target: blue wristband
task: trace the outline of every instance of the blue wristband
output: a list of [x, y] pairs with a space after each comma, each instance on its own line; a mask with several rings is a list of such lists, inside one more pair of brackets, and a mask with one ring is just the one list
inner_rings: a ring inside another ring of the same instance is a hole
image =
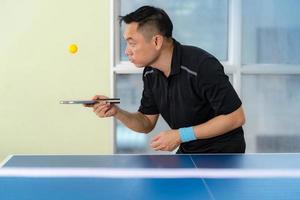
[[182, 142], [187, 142], [198, 139], [195, 137], [195, 133], [194, 132], [193, 127], [188, 127], [186, 128], [180, 128], [179, 130], [180, 138]]

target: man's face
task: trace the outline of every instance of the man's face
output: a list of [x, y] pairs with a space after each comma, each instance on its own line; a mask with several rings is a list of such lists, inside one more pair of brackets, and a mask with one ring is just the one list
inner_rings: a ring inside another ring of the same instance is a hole
[[124, 35], [123, 35], [125, 40], [127, 44], [126, 46], [125, 53], [126, 55], [133, 64], [137, 67], [144, 67], [150, 65], [155, 62], [158, 56], [159, 52], [159, 51], [156, 47], [154, 40], [150, 38], [145, 38], [143, 34], [138, 30], [138, 24], [133, 22], [134, 23], [126, 24], [125, 26]]

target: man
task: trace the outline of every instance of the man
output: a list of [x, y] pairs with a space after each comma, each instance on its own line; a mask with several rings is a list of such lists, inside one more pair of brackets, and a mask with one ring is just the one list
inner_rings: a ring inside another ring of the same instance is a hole
[[[138, 68], [144, 67], [143, 76], [144, 88], [140, 106], [138, 112], [132, 113], [126, 111], [113, 104], [101, 101], [93, 106], [95, 112], [100, 118], [113, 116], [129, 128], [137, 132], [148, 133], [154, 128], [160, 113], [171, 129], [162, 132], [152, 138], [150, 145], [155, 151], [172, 151], [178, 147], [177, 153], [245, 153], [245, 142], [242, 126], [245, 122], [241, 101], [224, 73], [223, 67], [215, 57], [197, 47], [182, 45], [172, 38], [173, 25], [168, 15], [161, 9], [149, 6], [143, 6], [135, 11], [120, 18], [120, 22], [125, 22], [124, 38], [127, 43], [125, 52], [129, 59]], [[97, 95], [94, 99], [106, 98], [105, 96]]]

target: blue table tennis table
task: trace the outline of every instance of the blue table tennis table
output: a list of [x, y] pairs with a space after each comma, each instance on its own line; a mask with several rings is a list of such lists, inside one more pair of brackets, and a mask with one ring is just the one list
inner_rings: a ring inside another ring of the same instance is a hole
[[195, 200], [210, 200], [229, 199], [233, 200], [254, 199], [272, 200], [277, 199], [300, 199], [300, 154], [230, 154], [186, 155], [17, 155], [8, 157], [0, 169], [0, 200], [52, 200], [56, 199], [71, 200], [129, 199], [148, 200], [152, 199], [175, 200]]

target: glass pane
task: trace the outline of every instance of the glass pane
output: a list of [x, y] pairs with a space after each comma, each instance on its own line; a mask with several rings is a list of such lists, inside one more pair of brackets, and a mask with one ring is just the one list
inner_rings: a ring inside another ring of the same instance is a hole
[[[170, 129], [164, 120], [160, 117], [158, 121], [154, 130], [148, 134], [138, 133], [131, 130], [126, 127], [121, 123], [117, 120], [116, 135], [116, 153], [135, 153], [137, 154], [142, 153], [164, 153], [162, 152], [157, 152], [153, 151], [149, 145], [149, 143], [152, 137], [161, 131]], [[139, 107], [143, 89], [142, 74], [118, 74], [116, 80], [116, 96], [121, 97], [121, 102], [119, 106], [127, 111], [132, 112], [136, 112]]]
[[242, 83], [242, 89], [243, 103], [247, 119], [245, 127], [245, 133], [247, 145], [247, 152], [300, 152], [300, 125], [299, 121], [300, 117], [300, 90], [298, 89], [300, 86], [300, 75], [244, 75]]
[[242, 3], [242, 36], [243, 40], [242, 51], [242, 58], [243, 64], [299, 64], [300, 60], [300, 14], [299, 10], [300, 6], [300, 1], [296, 0], [251, 0], [244, 0]]
[[[120, 0], [121, 16], [129, 13], [144, 5], [150, 5], [164, 9], [170, 17], [173, 23], [173, 37], [182, 44], [197, 46], [211, 53], [221, 60], [227, 60], [228, 27], [228, 4], [227, 0], [217, 0], [219, 1], [211, 0], [185, 0], [184, 2], [181, 0], [146, 0], [142, 1], [136, 0]], [[121, 38], [120, 54], [121, 60], [128, 60], [124, 53], [125, 49], [125, 41]], [[123, 31], [121, 29], [121, 36], [123, 35]]]
[[[151, 133], [147, 134], [137, 133], [131, 130], [126, 127], [121, 123], [117, 120], [116, 127], [116, 153], [134, 153], [138, 154], [143, 153], [158, 153], [160, 154], [165, 152], [156, 152], [152, 150], [149, 146], [149, 140], [157, 134], [162, 131], [170, 129], [166, 122], [160, 117], [155, 128]], [[121, 102], [119, 106], [127, 111], [132, 112], [136, 112], [139, 107], [142, 94], [143, 87], [142, 76], [141, 74], [118, 74], [116, 80], [116, 96], [121, 97]], [[230, 80], [232, 80], [232, 75], [229, 75]]]

